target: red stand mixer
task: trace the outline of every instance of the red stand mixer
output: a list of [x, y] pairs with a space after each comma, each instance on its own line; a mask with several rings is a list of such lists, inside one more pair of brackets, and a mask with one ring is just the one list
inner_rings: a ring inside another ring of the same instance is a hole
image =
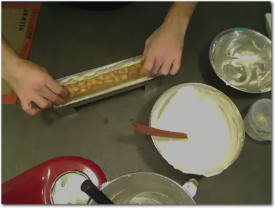
[[94, 185], [100, 188], [102, 184], [106, 182], [106, 178], [102, 170], [96, 164], [89, 160], [80, 157], [68, 156], [51, 159], [32, 168], [21, 174], [2, 184], [2, 204], [88, 204], [90, 199], [88, 195], [81, 191], [80, 186], [86, 180], [90, 179]]

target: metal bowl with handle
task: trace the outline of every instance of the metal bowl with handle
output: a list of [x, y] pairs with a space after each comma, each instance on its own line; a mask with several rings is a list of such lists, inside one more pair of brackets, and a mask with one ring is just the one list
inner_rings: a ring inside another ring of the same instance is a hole
[[[182, 186], [177, 183], [171, 179], [166, 177], [159, 174], [147, 172], [138, 172], [124, 175], [102, 185], [102, 191], [106, 196], [112, 200], [114, 204], [128, 204], [135, 205], [139, 204], [144, 205], [164, 205], [187, 204], [196, 204], [192, 197], [196, 194], [198, 183], [194, 178], [190, 180]], [[95, 204], [95, 202], [91, 200], [91, 204]]]

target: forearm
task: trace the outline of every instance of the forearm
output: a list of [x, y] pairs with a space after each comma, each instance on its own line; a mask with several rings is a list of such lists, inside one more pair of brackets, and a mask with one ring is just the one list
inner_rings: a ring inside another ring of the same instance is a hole
[[18, 62], [20, 59], [20, 58], [16, 53], [10, 46], [2, 36], [2, 50], [1, 48], [2, 56], [2, 78], [7, 79], [10, 73], [10, 72], [13, 68]]
[[188, 25], [190, 19], [197, 4], [197, 2], [175, 2], [170, 9], [164, 20], [163, 26], [174, 27], [178, 28], [181, 32], [184, 35]]

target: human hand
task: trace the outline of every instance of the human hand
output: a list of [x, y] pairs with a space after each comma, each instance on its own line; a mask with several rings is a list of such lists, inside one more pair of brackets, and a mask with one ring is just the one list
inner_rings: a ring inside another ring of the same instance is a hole
[[[50, 75], [46, 73], [46, 70], [42, 67], [30, 61], [22, 59], [18, 59], [12, 66], [9, 66], [9, 70], [5, 69], [5, 76], [3, 77], [9, 85], [15, 92], [18, 96], [20, 98], [22, 109], [32, 116], [38, 113], [43, 109], [51, 107], [53, 103], [57, 105], [65, 104], [65, 100], [61, 97], [65, 97], [68, 93], [66, 89], [65, 89], [54, 81]], [[42, 109], [34, 108], [31, 103], [32, 101]]]
[[153, 76], [164, 75], [169, 75], [167, 74], [175, 75], [178, 71], [180, 67], [181, 63], [182, 52], [184, 43], [184, 34], [180, 30], [180, 29], [174, 26], [168, 25], [163, 25], [155, 31], [146, 41], [145, 47], [142, 60], [144, 61], [143, 66], [141, 70], [142, 73]]

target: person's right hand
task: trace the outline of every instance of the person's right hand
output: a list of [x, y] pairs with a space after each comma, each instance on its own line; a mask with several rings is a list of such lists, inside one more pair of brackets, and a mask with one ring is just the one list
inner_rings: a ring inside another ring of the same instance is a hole
[[184, 42], [184, 35], [181, 30], [181, 29], [176, 26], [172, 24], [163, 25], [154, 32], [146, 41], [145, 47], [142, 60], [143, 59], [144, 63], [141, 72], [144, 74], [149, 75], [154, 77], [160, 75], [169, 75], [167, 74], [175, 75], [178, 71], [180, 67], [181, 63], [182, 53]]
[[[38, 113], [43, 109], [51, 107], [54, 104], [58, 105], [65, 104], [65, 100], [61, 97], [65, 97], [68, 93], [65, 88], [56, 83], [49, 74], [47, 74], [44, 68], [30, 61], [22, 59], [19, 59], [10, 69], [6, 70], [9, 73], [4, 77], [9, 86], [13, 89], [20, 99], [22, 108], [26, 112], [31, 115], [34, 115]], [[42, 109], [32, 107], [32, 101], [33, 102]]]

